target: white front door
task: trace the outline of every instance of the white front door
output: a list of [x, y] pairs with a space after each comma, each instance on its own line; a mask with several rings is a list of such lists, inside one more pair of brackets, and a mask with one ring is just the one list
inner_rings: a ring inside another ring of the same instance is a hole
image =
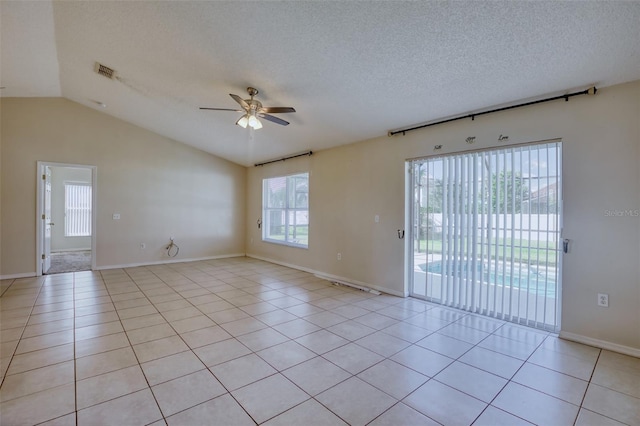
[[42, 273], [45, 275], [51, 266], [51, 226], [56, 226], [51, 221], [51, 192], [52, 188], [51, 181], [51, 168], [47, 165], [43, 174], [44, 184], [44, 194], [42, 218], [43, 222], [43, 243], [42, 266]]

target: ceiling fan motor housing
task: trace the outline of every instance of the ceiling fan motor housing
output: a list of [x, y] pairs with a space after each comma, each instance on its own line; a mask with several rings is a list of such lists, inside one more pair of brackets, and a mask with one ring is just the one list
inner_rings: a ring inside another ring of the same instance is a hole
[[251, 114], [255, 114], [262, 106], [261, 102], [258, 101], [253, 99], [259, 92], [257, 88], [249, 87], [248, 86], [247, 91], [251, 98], [246, 100], [245, 100], [249, 106], [249, 109], [246, 111]]
[[251, 112], [255, 112], [259, 110], [262, 106], [261, 102], [260, 102], [256, 100], [251, 99], [246, 101], [249, 105], [249, 109]]

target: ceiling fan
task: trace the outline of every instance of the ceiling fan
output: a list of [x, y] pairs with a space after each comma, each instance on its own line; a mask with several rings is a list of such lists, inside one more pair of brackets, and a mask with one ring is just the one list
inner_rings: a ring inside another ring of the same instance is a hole
[[242, 110], [236, 109], [218, 108], [200, 107], [201, 110], [212, 110], [225, 111], [246, 112], [235, 124], [245, 128], [248, 126], [254, 129], [258, 129], [262, 128], [262, 124], [258, 118], [259, 117], [277, 124], [285, 126], [289, 124], [289, 122], [269, 114], [274, 113], [292, 113], [297, 111], [291, 107], [264, 107], [261, 102], [253, 98], [260, 92], [252, 87], [248, 87], [247, 91], [251, 98], [244, 100], [240, 96], [233, 94], [229, 94], [242, 108]]

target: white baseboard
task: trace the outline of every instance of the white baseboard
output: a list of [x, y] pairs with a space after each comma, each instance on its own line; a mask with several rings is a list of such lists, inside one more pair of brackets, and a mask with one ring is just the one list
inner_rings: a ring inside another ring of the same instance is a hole
[[52, 250], [51, 253], [57, 253], [76, 252], [87, 251], [91, 251], [91, 247], [87, 247], [89, 248], [80, 248], [68, 249]]
[[14, 279], [23, 278], [36, 277], [36, 272], [29, 272], [27, 273], [12, 274], [4, 275], [0, 275], [0, 279], [4, 280], [7, 279]]
[[640, 358], [640, 349], [618, 344], [577, 334], [568, 332], [560, 331], [559, 336], [560, 338], [596, 347]]
[[399, 292], [383, 287], [378, 286], [344, 277], [338, 276], [324, 272], [276, 260], [252, 254], [246, 254], [247, 257], [253, 258], [295, 269], [321, 276], [322, 279], [333, 280], [342, 284], [350, 285], [351, 283], [354, 287], [358, 288], [362, 287], [366, 289], [370, 289], [400, 297], [405, 297], [404, 292]]
[[222, 259], [226, 258], [239, 257], [245, 257], [245, 253], [238, 253], [234, 254], [229, 254], [197, 258], [179, 259], [167, 259], [158, 261], [154, 261], [135, 263], [113, 265], [109, 265], [97, 266], [95, 270], [99, 270], [118, 269], [145, 266], [159, 265], [163, 264], [184, 263], [200, 261]]

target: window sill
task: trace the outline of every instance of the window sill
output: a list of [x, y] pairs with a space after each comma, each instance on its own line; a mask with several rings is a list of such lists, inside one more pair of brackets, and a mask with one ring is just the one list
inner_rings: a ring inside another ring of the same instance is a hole
[[308, 245], [304, 245], [288, 242], [277, 240], [263, 238], [262, 241], [266, 243], [268, 243], [286, 246], [295, 248], [308, 249]]

